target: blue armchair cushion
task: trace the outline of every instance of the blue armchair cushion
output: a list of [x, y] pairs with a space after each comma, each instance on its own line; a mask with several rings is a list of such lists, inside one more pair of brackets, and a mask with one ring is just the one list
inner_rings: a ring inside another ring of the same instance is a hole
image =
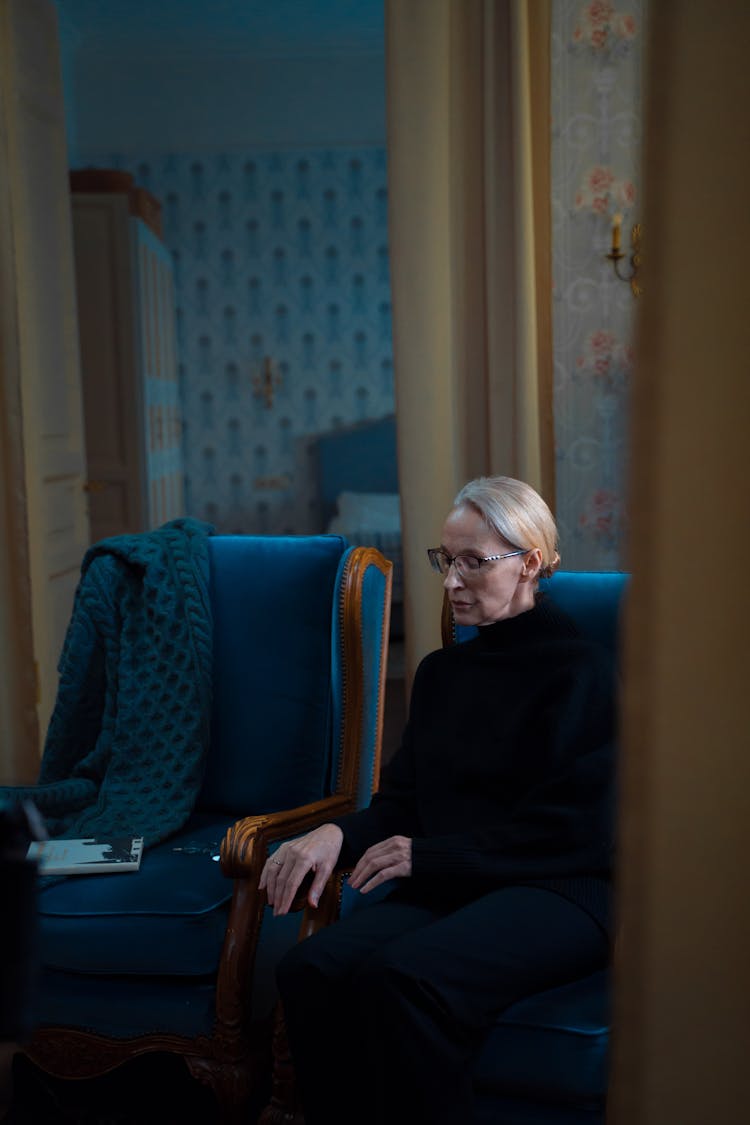
[[128, 1038], [156, 1032], [161, 1032], [191, 1037], [210, 1034], [214, 1023], [216, 986], [215, 975], [205, 978], [136, 976], [116, 977], [100, 974], [69, 973], [45, 968], [41, 974], [35, 1011], [35, 1026], [71, 1027], [117, 1038]]
[[[204, 975], [149, 974], [147, 966], [139, 972], [119, 973], [68, 971], [47, 967], [42, 971], [34, 1016], [36, 1025], [65, 1026], [94, 1029], [100, 1034], [124, 1038], [160, 1031], [192, 1037], [211, 1034], [215, 1015], [216, 972]], [[268, 907], [256, 955], [252, 989], [251, 1019], [261, 1020], [270, 1017], [277, 999], [274, 981], [274, 970], [280, 951], [292, 947], [297, 939], [300, 921], [296, 913], [275, 918]], [[80, 930], [87, 920], [81, 918], [77, 936], [80, 944], [85, 940]], [[148, 938], [139, 933], [136, 938], [143, 944], [151, 941], [150, 928]], [[189, 935], [190, 923], [186, 918], [181, 937]], [[200, 928], [205, 919], [199, 918], [197, 924]], [[170, 945], [163, 957], [169, 957]]]
[[[621, 612], [621, 603], [629, 582], [630, 575], [625, 572], [588, 572], [558, 571], [551, 578], [540, 580], [539, 591], [548, 594], [558, 607], [574, 619], [581, 633], [603, 645], [612, 651], [616, 651], [619, 641], [618, 623]], [[476, 626], [455, 625], [455, 637], [458, 642], [469, 640], [477, 634]]]
[[213, 858], [229, 823], [228, 819], [192, 820], [184, 830], [144, 853], [139, 872], [72, 876], [41, 890], [39, 897], [40, 935], [40, 960], [43, 967], [81, 974], [200, 976], [215, 973], [226, 927], [228, 906], [234, 888]]
[[519, 1001], [504, 1012], [486, 1040], [475, 1068], [475, 1085], [479, 1096], [491, 1094], [532, 1099], [539, 1102], [571, 1103], [580, 1106], [601, 1104], [607, 1085], [607, 1056], [609, 1025], [609, 970], [604, 969], [585, 978]]
[[619, 634], [619, 621], [622, 610], [622, 601], [631, 576], [625, 572], [558, 571], [549, 579], [541, 580], [539, 589], [548, 593], [558, 606], [575, 620], [582, 634], [595, 640], [612, 650], [617, 649]]
[[[88, 876], [72, 877], [44, 891], [41, 897], [42, 969], [35, 1022], [41, 1025], [72, 1025], [119, 1038], [164, 1031], [191, 1036], [210, 1033], [213, 1024], [218, 959], [225, 933], [232, 885], [212, 859], [227, 824], [222, 820], [188, 830], [145, 855], [138, 875]], [[299, 918], [295, 913], [277, 918], [266, 908], [253, 974], [251, 1018], [268, 1018], [276, 1001], [273, 970], [281, 949], [290, 948], [298, 938]], [[114, 880], [118, 880], [121, 893], [113, 910]], [[180, 870], [188, 876], [185, 880], [174, 877]], [[172, 852], [173, 847], [189, 848], [186, 852]]]
[[[209, 540], [210, 584], [214, 634], [214, 671], [211, 750], [197, 807], [248, 815], [289, 808], [322, 798], [328, 793], [332, 762], [319, 748], [337, 746], [335, 714], [330, 690], [331, 666], [332, 598], [347, 543], [339, 536], [307, 536], [305, 551], [290, 549], [292, 537], [222, 536]], [[283, 599], [274, 595], [274, 590], [284, 589]], [[268, 597], [258, 597], [265, 587]]]

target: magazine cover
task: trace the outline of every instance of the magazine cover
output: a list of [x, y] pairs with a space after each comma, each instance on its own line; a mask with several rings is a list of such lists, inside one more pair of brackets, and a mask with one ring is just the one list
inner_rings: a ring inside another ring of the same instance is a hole
[[140, 865], [143, 847], [143, 837], [99, 838], [92, 837], [79, 839], [58, 838], [32, 842], [26, 856], [38, 862], [40, 874], [81, 874], [137, 871]]

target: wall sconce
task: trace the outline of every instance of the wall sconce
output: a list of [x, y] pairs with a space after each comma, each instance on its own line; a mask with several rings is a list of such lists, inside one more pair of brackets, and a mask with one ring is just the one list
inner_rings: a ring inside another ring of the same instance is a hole
[[625, 276], [620, 272], [619, 263], [628, 256], [621, 249], [621, 236], [622, 218], [621, 214], [615, 214], [613, 218], [611, 251], [605, 257], [613, 263], [614, 271], [618, 279], [629, 283], [634, 297], [640, 296], [642, 289], [637, 280], [638, 273], [641, 263], [641, 224], [633, 224], [631, 231], [631, 253], [629, 257], [630, 272], [629, 276]]
[[267, 409], [272, 408], [274, 392], [282, 383], [281, 375], [273, 370], [273, 364], [270, 356], [263, 356], [262, 373], [253, 377], [254, 395], [263, 398]]

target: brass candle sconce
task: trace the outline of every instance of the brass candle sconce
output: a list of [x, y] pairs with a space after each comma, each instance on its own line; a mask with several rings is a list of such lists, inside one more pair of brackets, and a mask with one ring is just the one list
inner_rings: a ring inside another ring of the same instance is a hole
[[[642, 292], [642, 288], [637, 279], [641, 261], [641, 226], [638, 222], [631, 227], [631, 252], [628, 256], [621, 248], [621, 239], [622, 217], [619, 213], [613, 216], [611, 251], [605, 257], [613, 263], [614, 271], [618, 279], [629, 283], [634, 297], [638, 297]], [[620, 263], [625, 257], [629, 259], [630, 274], [626, 276], [620, 272]]]
[[275, 370], [270, 356], [263, 356], [261, 374], [253, 376], [254, 395], [264, 399], [265, 408], [271, 409], [273, 405], [274, 391], [283, 384], [281, 375]]

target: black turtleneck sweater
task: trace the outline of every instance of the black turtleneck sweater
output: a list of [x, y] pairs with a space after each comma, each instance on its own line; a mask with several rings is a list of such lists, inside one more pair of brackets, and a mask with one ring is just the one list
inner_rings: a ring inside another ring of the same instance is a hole
[[368, 808], [337, 821], [344, 833], [343, 863], [352, 864], [372, 845], [395, 834], [412, 838], [412, 874], [399, 893], [413, 889], [477, 896], [509, 884], [546, 886], [575, 901], [606, 927], [609, 921], [609, 892], [614, 834], [616, 688], [613, 658], [604, 648], [580, 636], [572, 620], [541, 594], [532, 610], [481, 628], [475, 639], [430, 653], [420, 664], [414, 680], [408, 720], [400, 747], [384, 770], [380, 788]]

